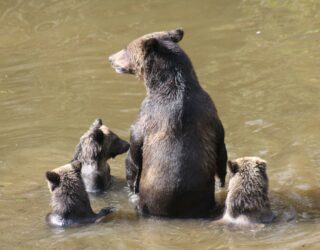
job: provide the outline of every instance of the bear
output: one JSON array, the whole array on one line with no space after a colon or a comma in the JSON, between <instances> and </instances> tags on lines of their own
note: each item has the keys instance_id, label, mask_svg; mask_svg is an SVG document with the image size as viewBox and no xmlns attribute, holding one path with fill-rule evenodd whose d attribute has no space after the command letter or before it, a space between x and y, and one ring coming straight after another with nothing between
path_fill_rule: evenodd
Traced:
<instances>
[{"instance_id":1,"label":"bear","mask_svg":"<svg viewBox=\"0 0 320 250\"><path fill-rule=\"evenodd\" d=\"M81 177L81 161L74 161L50 171L46 171L46 177L49 189L52 194L51 200L52 212L46 216L46 220L49 225L62 227L79 225L88 223L101 222L108 214L112 212L112 208L103 208L98 214L94 213L91 207L88 195Z\"/></svg>"},{"instance_id":2,"label":"bear","mask_svg":"<svg viewBox=\"0 0 320 250\"><path fill-rule=\"evenodd\" d=\"M90 127L88 131L82 136L79 143L76 148L73 160L79 160L82 164L81 176L82 176L87 192L92 193L101 193L110 187L111 183L110 167L107 161L111 158L115 158L117 155L125 153L129 148L129 143L121 139L107 127L103 123L101 119L97 118Z\"/></svg>"},{"instance_id":3,"label":"bear","mask_svg":"<svg viewBox=\"0 0 320 250\"><path fill-rule=\"evenodd\" d=\"M181 28L176 30L157 32L145 35L133 41L124 49L110 56L108 60L116 72L132 74L143 80L146 88L146 96L142 103L136 119L130 130L130 147L126 159L126 179L131 191L137 194L139 198L137 209L140 214L150 216L184 218L208 217L215 206L215 174L219 177L221 185L224 187L227 161L227 152L224 140L224 129L213 101L200 85L190 60L184 51L179 47L178 42L183 38L184 32Z\"/></svg>"},{"instance_id":4,"label":"bear","mask_svg":"<svg viewBox=\"0 0 320 250\"><path fill-rule=\"evenodd\" d=\"M274 215L270 207L270 202L268 196L268 178L266 169L267 167L267 162L259 157L242 157L244 158L239 158L233 161L228 161L228 166L230 177L228 188L228 192L225 204L225 212L220 222L237 225L262 225L270 222L274 219Z\"/></svg>"}]
</instances>

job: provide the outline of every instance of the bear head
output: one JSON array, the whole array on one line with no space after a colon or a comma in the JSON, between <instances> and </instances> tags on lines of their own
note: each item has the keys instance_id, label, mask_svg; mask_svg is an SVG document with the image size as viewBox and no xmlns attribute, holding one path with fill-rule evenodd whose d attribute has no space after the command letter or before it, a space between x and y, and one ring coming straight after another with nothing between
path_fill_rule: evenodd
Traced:
<instances>
[{"instance_id":1,"label":"bear head","mask_svg":"<svg viewBox=\"0 0 320 250\"><path fill-rule=\"evenodd\" d=\"M231 178L235 176L235 175L246 176L258 175L265 179L267 179L266 169L267 167L267 162L264 160L258 157L243 157L232 161L230 159L228 162L228 167L230 174Z\"/></svg>"},{"instance_id":2,"label":"bear head","mask_svg":"<svg viewBox=\"0 0 320 250\"><path fill-rule=\"evenodd\" d=\"M176 43L182 40L184 33L183 29L174 29L176 30L157 32L147 34L133 41L125 48L114 54L109 57L109 61L117 73L127 73L136 75L140 78L144 78L144 73L146 66L146 59L149 53L157 50L161 47L159 43L163 42Z\"/></svg>"},{"instance_id":3,"label":"bear head","mask_svg":"<svg viewBox=\"0 0 320 250\"><path fill-rule=\"evenodd\" d=\"M80 142L77 146L75 154L74 159L80 160L84 164L92 164L92 162L99 162L100 160L105 161L111 158L114 158L118 155L126 152L129 148L129 143L121 139L106 126L103 124L101 119L97 118L90 127L88 131L81 137Z\"/></svg>"},{"instance_id":4,"label":"bear head","mask_svg":"<svg viewBox=\"0 0 320 250\"><path fill-rule=\"evenodd\" d=\"M70 163L55 169L51 171L46 171L46 176L48 184L49 189L51 193L56 192L63 192L69 189L69 187L75 185L77 186L82 183L81 178L81 163L78 161L74 161Z\"/></svg>"}]
</instances>

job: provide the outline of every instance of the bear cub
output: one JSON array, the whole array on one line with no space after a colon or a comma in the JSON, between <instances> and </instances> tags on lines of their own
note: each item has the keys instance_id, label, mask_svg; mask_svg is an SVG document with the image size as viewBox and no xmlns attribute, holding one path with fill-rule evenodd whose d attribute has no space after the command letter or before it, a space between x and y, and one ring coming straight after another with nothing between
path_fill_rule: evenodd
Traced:
<instances>
[{"instance_id":1,"label":"bear cub","mask_svg":"<svg viewBox=\"0 0 320 250\"><path fill-rule=\"evenodd\" d=\"M46 177L49 189L52 194L51 200L52 212L47 215L46 220L49 225L54 226L70 226L98 222L105 218L112 210L111 208L103 208L98 214L94 213L91 207L88 195L81 177L81 163L78 161L74 161L51 171L46 171Z\"/></svg>"},{"instance_id":2,"label":"bear cub","mask_svg":"<svg viewBox=\"0 0 320 250\"><path fill-rule=\"evenodd\" d=\"M268 196L268 179L266 170L267 166L266 161L258 157L246 157L242 158L239 158L233 161L228 161L228 168L230 173L230 177L226 202L225 206L226 206L224 215L222 219L223 222L241 225L260 224L270 223L273 220L274 216L270 208L270 204Z\"/></svg>"},{"instance_id":3,"label":"bear cub","mask_svg":"<svg viewBox=\"0 0 320 250\"><path fill-rule=\"evenodd\" d=\"M101 119L97 118L86 133L81 138L79 143L76 148L73 160L79 160L82 165L81 175L83 179L87 192L96 193L105 191L110 186L111 182L110 167L106 160L108 160L115 157L120 154L125 153L129 148L129 143L121 139L102 123Z\"/></svg>"}]
</instances>

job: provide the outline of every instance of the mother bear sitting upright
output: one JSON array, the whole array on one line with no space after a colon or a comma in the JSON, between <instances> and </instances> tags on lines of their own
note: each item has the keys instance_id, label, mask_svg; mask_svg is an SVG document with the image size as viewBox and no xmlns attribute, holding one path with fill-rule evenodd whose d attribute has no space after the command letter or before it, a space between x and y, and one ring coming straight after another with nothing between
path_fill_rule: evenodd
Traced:
<instances>
[{"instance_id":1,"label":"mother bear sitting upright","mask_svg":"<svg viewBox=\"0 0 320 250\"><path fill-rule=\"evenodd\" d=\"M144 79L147 91L147 95L142 104L136 120L131 127L131 146L126 159L126 177L129 186L135 193L139 193L139 201L138 208L141 213L155 216L178 217L201 217L208 216L215 203L214 195L215 183L214 177L216 173L220 179L221 186L224 186L226 171L227 154L224 141L224 129L218 116L217 111L210 97L200 86L190 60L183 50L176 44L182 39L184 32L180 29L167 32L157 32L145 35L133 41L124 49L109 57L109 61L116 72L133 74Z\"/></svg>"}]
</instances>

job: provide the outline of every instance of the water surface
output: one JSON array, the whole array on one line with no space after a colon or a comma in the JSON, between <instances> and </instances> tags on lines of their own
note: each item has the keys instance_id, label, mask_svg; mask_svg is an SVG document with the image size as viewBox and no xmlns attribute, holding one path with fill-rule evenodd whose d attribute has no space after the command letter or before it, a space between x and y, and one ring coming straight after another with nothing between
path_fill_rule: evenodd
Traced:
<instances>
[{"instance_id":1,"label":"water surface","mask_svg":"<svg viewBox=\"0 0 320 250\"><path fill-rule=\"evenodd\" d=\"M3 0L0 4L0 186L0 249L35 249L39 248L68 249L306 249L320 249L320 85L320 29L320 4L316 1L159 1L81 1ZM259 156L267 160L272 207L278 216L276 222L260 231L232 230L217 225L208 220L158 220L137 217L124 185L124 157L118 157L110 163L115 180L111 191L100 197L91 197L93 207L96 211L105 206L115 206L118 212L108 223L69 229L53 229L44 224L44 217L50 210L49 204L50 196L44 176L45 172L69 161L80 137L96 117L100 117L116 133L125 139L129 139L129 128L145 95L144 84L133 76L116 74L106 62L107 56L121 49L130 41L143 34L155 31L171 29L182 26L185 30L185 36L181 44L192 60L200 82L214 100L226 130L226 140L230 159L250 155ZM217 190L217 196L221 201L225 196L225 190Z\"/></svg>"}]
</instances>

